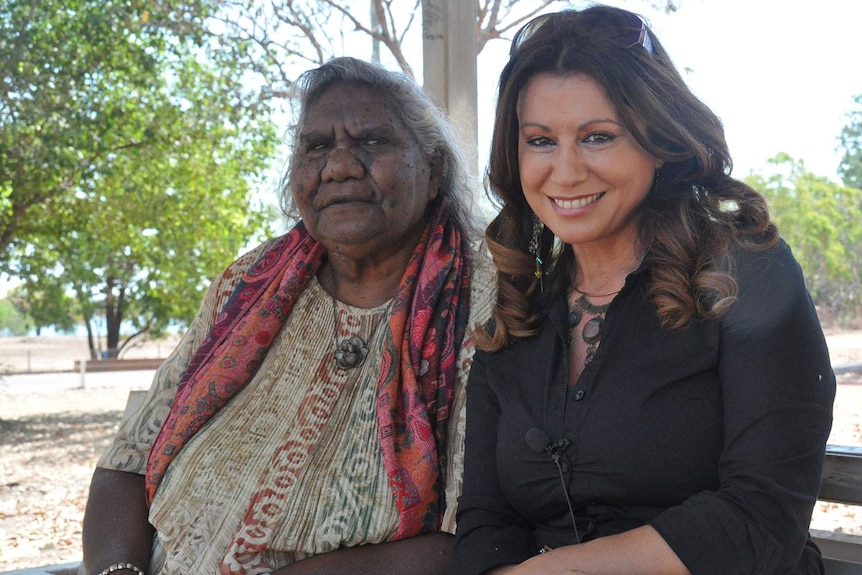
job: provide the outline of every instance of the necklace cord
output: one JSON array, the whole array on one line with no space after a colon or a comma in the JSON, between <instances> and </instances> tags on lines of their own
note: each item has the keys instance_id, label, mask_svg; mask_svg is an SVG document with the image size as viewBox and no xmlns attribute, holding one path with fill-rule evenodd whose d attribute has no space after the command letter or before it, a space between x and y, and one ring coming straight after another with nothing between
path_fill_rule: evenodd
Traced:
<instances>
[{"instance_id":1,"label":"necklace cord","mask_svg":"<svg viewBox=\"0 0 862 575\"><path fill-rule=\"evenodd\" d=\"M588 293L581 290L576 287L572 286L572 290L586 297L596 298L601 297L605 297L616 294L620 292L622 288L610 292L604 293Z\"/></svg>"}]
</instances>

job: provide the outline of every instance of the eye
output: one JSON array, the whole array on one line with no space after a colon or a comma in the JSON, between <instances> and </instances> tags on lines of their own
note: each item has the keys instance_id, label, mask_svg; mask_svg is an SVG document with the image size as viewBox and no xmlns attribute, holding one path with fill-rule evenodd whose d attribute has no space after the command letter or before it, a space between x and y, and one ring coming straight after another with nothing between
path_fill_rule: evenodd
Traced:
<instances>
[{"instance_id":1,"label":"eye","mask_svg":"<svg viewBox=\"0 0 862 575\"><path fill-rule=\"evenodd\" d=\"M553 140L545 136L536 136L527 138L525 142L527 146L538 148L546 148L551 147L556 144Z\"/></svg>"},{"instance_id":2,"label":"eye","mask_svg":"<svg viewBox=\"0 0 862 575\"><path fill-rule=\"evenodd\" d=\"M363 144L367 146L374 147L383 145L387 142L384 139L376 137L371 137L363 139Z\"/></svg>"},{"instance_id":3,"label":"eye","mask_svg":"<svg viewBox=\"0 0 862 575\"><path fill-rule=\"evenodd\" d=\"M608 143L612 141L616 138L615 134L604 132L598 132L587 135L582 141L587 144L601 144Z\"/></svg>"},{"instance_id":4,"label":"eye","mask_svg":"<svg viewBox=\"0 0 862 575\"><path fill-rule=\"evenodd\" d=\"M318 152L326 149L329 145L329 140L324 138L313 137L309 138L301 138L301 145L299 149L303 153Z\"/></svg>"}]
</instances>

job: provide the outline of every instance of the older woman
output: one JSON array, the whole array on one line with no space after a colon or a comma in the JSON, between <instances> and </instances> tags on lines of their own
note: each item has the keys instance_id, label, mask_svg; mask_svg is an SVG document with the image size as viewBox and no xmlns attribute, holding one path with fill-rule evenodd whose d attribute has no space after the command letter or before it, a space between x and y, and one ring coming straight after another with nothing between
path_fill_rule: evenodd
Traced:
<instances>
[{"instance_id":1,"label":"older woman","mask_svg":"<svg viewBox=\"0 0 862 575\"><path fill-rule=\"evenodd\" d=\"M730 177L730 159L719 119L690 92L651 29L635 14L605 6L540 16L517 33L501 78L488 179L503 208L485 234L498 269L498 300L477 352L468 387L464 489L459 504L454 573L569 574L814 574L823 571L819 554L806 533L818 490L835 386L825 341L797 262L769 219L766 203L752 188Z\"/></svg>"},{"instance_id":2,"label":"older woman","mask_svg":"<svg viewBox=\"0 0 862 575\"><path fill-rule=\"evenodd\" d=\"M489 315L492 287L490 268L471 252L470 184L450 127L420 89L405 77L351 58L340 58L305 74L300 81L300 112L285 186L302 221L285 236L266 242L230 265L212 284L188 333L158 374L141 410L125 422L94 475L84 523L84 560L89 573L115 572L173 574L254 573L439 573L446 567L451 547L455 501L460 488L463 388L473 348L466 329Z\"/></svg>"}]
</instances>

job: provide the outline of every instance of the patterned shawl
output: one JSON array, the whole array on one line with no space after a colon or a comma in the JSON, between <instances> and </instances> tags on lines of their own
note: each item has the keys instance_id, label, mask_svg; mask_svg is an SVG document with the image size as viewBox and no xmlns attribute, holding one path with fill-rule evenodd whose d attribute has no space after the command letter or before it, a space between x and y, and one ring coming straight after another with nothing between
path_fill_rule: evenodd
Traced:
<instances>
[{"instance_id":1,"label":"patterned shawl","mask_svg":"<svg viewBox=\"0 0 862 575\"><path fill-rule=\"evenodd\" d=\"M469 315L470 270L467 243L450 221L445 200L433 212L404 272L394 300L383 350L377 396L378 437L383 454L384 463L399 514L399 525L394 540L439 530L443 510L447 425L454 392L456 362ZM150 504L169 464L186 442L251 380L294 305L325 259L325 249L309 235L302 221L266 252L244 275L191 360L181 380L169 414L156 439L149 456L146 475L146 499Z\"/></svg>"}]
</instances>

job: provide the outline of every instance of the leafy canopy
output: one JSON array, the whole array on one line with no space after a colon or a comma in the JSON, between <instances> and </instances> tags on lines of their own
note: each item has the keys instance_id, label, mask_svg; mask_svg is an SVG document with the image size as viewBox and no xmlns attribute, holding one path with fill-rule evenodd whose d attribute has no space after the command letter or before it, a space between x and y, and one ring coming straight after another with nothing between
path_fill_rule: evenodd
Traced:
<instances>
[{"instance_id":1,"label":"leafy canopy","mask_svg":"<svg viewBox=\"0 0 862 575\"><path fill-rule=\"evenodd\" d=\"M845 185L857 188L862 188L862 93L854 98L855 107L847 114L847 122L840 135L840 142L839 149L843 154L839 168L839 172Z\"/></svg>"},{"instance_id":2,"label":"leafy canopy","mask_svg":"<svg viewBox=\"0 0 862 575\"><path fill-rule=\"evenodd\" d=\"M223 49L203 23L218 6L203 1L165 6L141 0L55 1L0 0L0 49L13 56L0 64L7 89L0 97L3 144L0 148L0 247L5 248L5 270L21 278L36 303L40 294L68 294L89 331L96 316L105 317L109 354L118 350L121 325L158 332L173 322L184 323L194 316L204 285L253 238L274 215L254 202L252 190L272 155L276 137L267 106L247 86L244 62L231 50Z\"/></svg>"}]
</instances>

